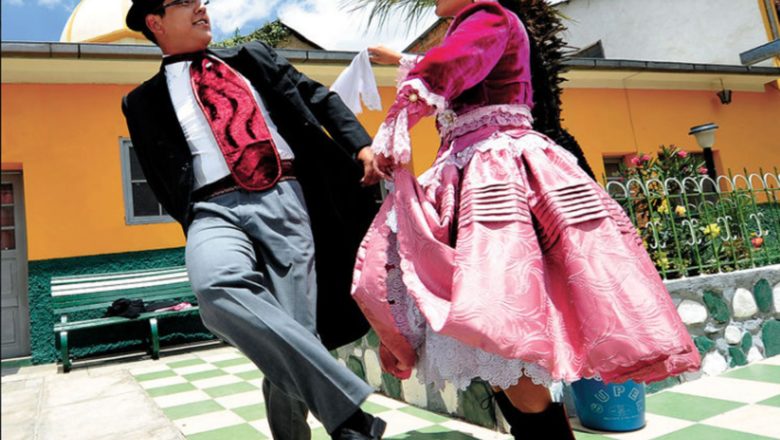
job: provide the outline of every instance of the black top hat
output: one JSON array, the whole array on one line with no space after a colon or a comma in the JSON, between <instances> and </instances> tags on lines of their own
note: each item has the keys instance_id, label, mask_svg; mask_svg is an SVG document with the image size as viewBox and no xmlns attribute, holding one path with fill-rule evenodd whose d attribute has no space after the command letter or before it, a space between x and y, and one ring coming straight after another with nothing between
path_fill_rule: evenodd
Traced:
<instances>
[{"instance_id":1,"label":"black top hat","mask_svg":"<svg viewBox=\"0 0 780 440\"><path fill-rule=\"evenodd\" d=\"M145 21L145 17L163 5L164 0L132 0L132 5L130 8L126 17L126 24L131 30L142 31L146 28Z\"/></svg>"}]
</instances>

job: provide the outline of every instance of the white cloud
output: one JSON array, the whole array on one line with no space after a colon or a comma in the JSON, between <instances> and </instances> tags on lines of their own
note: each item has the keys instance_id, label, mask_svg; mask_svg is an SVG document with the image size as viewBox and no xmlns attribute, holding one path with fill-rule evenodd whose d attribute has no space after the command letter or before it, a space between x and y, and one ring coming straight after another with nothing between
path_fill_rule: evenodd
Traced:
<instances>
[{"instance_id":1,"label":"white cloud","mask_svg":"<svg viewBox=\"0 0 780 440\"><path fill-rule=\"evenodd\" d=\"M241 34L247 34L278 17L284 22L311 40L329 50L360 50L370 45L382 44L400 51L437 20L432 11L410 30L400 13L388 20L381 30L375 25L367 29L369 10L351 12L341 6L342 0L219 0L211 3L208 8L214 26L215 38L218 41L232 35L237 28ZM37 0L41 1L59 1L57 0Z\"/></svg>"},{"instance_id":2,"label":"white cloud","mask_svg":"<svg viewBox=\"0 0 780 440\"><path fill-rule=\"evenodd\" d=\"M382 44L396 50L402 50L426 29L435 22L436 18L432 11L415 26L409 29L406 22L400 14L388 20L381 30L374 24L367 31L368 9L351 13L340 6L340 0L302 0L294 2L287 2L279 8L278 15L281 20L311 40L329 50L360 50L371 45Z\"/></svg>"},{"instance_id":3,"label":"white cloud","mask_svg":"<svg viewBox=\"0 0 780 440\"><path fill-rule=\"evenodd\" d=\"M219 34L230 35L236 30L251 22L256 22L260 23L257 27L268 21L277 5L281 3L281 0L219 0L211 3L208 7L209 15ZM57 1L55 0L45 0L48 1Z\"/></svg>"}]
</instances>

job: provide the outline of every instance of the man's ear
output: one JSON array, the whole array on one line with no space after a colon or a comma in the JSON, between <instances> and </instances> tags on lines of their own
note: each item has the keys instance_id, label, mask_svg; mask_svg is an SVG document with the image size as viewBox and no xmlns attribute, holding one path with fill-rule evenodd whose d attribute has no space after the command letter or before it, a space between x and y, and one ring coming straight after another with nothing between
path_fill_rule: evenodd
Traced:
<instances>
[{"instance_id":1,"label":"man's ear","mask_svg":"<svg viewBox=\"0 0 780 440\"><path fill-rule=\"evenodd\" d=\"M159 36L160 34L164 33L162 22L162 17L154 14L148 14L145 18L145 23L147 27L155 36Z\"/></svg>"}]
</instances>

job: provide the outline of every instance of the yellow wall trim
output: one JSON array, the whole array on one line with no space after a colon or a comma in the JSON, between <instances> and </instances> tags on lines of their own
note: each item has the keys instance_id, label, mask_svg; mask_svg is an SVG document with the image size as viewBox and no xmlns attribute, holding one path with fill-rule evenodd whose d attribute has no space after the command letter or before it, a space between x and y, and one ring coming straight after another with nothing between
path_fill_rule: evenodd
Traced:
<instances>
[{"instance_id":1,"label":"yellow wall trim","mask_svg":"<svg viewBox=\"0 0 780 440\"><path fill-rule=\"evenodd\" d=\"M149 41L139 32L133 31L125 27L125 28L102 35L85 40L84 42L89 43L113 43L125 38L135 40L137 40L145 44Z\"/></svg>"},{"instance_id":2,"label":"yellow wall trim","mask_svg":"<svg viewBox=\"0 0 780 440\"><path fill-rule=\"evenodd\" d=\"M780 17L779 17L773 1L770 1L769 7L767 7L766 0L757 0L759 4L759 9L761 13L767 35L768 42L774 41L776 39L780 39ZM773 60L775 66L780 68L780 56L775 56ZM775 29L778 31L778 35L773 34L773 24Z\"/></svg>"}]
</instances>

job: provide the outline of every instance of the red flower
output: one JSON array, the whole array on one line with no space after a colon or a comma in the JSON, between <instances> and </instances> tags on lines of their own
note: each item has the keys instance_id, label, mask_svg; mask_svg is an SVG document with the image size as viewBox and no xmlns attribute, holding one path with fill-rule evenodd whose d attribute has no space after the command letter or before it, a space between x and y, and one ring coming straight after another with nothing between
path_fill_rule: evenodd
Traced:
<instances>
[{"instance_id":1,"label":"red flower","mask_svg":"<svg viewBox=\"0 0 780 440\"><path fill-rule=\"evenodd\" d=\"M635 156L631 159L631 163L635 166L639 166L641 164L641 160L636 156Z\"/></svg>"},{"instance_id":2,"label":"red flower","mask_svg":"<svg viewBox=\"0 0 780 440\"><path fill-rule=\"evenodd\" d=\"M708 169L705 167L703 166L698 169L699 174L705 175L703 174L708 174Z\"/></svg>"},{"instance_id":3,"label":"red flower","mask_svg":"<svg viewBox=\"0 0 780 440\"><path fill-rule=\"evenodd\" d=\"M751 242L754 248L759 249L763 245L764 239L761 237L753 237L751 240Z\"/></svg>"},{"instance_id":4,"label":"red flower","mask_svg":"<svg viewBox=\"0 0 780 440\"><path fill-rule=\"evenodd\" d=\"M651 160L651 156L648 154L644 154L641 159L644 162L649 162Z\"/></svg>"},{"instance_id":5,"label":"red flower","mask_svg":"<svg viewBox=\"0 0 780 440\"><path fill-rule=\"evenodd\" d=\"M680 151L677 153L678 157L682 158L686 158L688 155L689 154L685 151Z\"/></svg>"}]
</instances>

